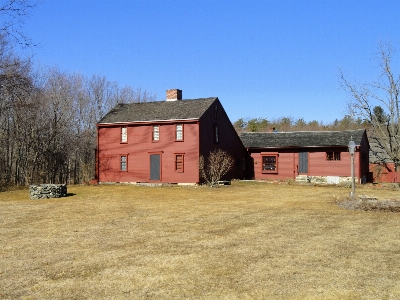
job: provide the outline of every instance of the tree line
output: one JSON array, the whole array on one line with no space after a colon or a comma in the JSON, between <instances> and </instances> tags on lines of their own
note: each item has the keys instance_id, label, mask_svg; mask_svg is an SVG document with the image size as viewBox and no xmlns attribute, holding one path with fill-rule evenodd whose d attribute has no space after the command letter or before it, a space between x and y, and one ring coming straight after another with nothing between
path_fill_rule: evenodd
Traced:
<instances>
[{"instance_id":1,"label":"tree line","mask_svg":"<svg viewBox=\"0 0 400 300\"><path fill-rule=\"evenodd\" d=\"M274 131L278 132L301 131L338 131L360 129L365 129L370 127L370 123L366 119L352 117L351 115L346 115L341 119L336 119L331 123L325 123L314 120L307 122L302 118L298 119L297 120L291 117L285 117L269 120L265 118L249 118L247 119L241 118L232 123L237 133L246 132L265 132Z\"/></svg>"},{"instance_id":2,"label":"tree line","mask_svg":"<svg viewBox=\"0 0 400 300\"><path fill-rule=\"evenodd\" d=\"M0 188L12 185L25 185L35 183L77 183L86 182L94 178L96 138L96 124L108 111L118 103L142 102L155 100L155 95L139 88L133 88L129 86L122 87L102 76L95 75L88 77L79 73L69 74L56 68L35 68L31 59L17 55L10 40L4 35L0 35Z\"/></svg>"}]
</instances>

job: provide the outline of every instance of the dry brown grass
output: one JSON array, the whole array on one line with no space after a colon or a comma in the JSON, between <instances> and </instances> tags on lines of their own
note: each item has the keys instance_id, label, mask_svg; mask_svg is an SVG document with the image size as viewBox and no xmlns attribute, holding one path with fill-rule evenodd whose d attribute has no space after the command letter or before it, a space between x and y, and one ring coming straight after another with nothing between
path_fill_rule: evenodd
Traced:
<instances>
[{"instance_id":1,"label":"dry brown grass","mask_svg":"<svg viewBox=\"0 0 400 300\"><path fill-rule=\"evenodd\" d=\"M67 191L75 195L66 198L45 200L29 200L28 190L0 193L0 298L5 299L181 299L185 298L198 299L400 299L400 213L352 211L340 208L335 201L348 195L350 190L346 188L239 182L220 188L113 186L70 186ZM364 188L362 193L386 199L396 198L399 191Z\"/></svg>"}]
</instances>

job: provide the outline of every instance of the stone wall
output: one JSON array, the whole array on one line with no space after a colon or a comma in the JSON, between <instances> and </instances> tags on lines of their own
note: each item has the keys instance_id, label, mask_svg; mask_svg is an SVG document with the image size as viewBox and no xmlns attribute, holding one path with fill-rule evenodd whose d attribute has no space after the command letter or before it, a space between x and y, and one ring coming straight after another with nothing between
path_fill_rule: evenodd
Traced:
<instances>
[{"instance_id":1,"label":"stone wall","mask_svg":"<svg viewBox=\"0 0 400 300\"><path fill-rule=\"evenodd\" d=\"M298 175L295 180L297 182L305 183L326 184L340 184L351 183L352 179L351 177L339 176L316 176ZM355 182L358 183L358 179L359 178L355 177Z\"/></svg>"},{"instance_id":2,"label":"stone wall","mask_svg":"<svg viewBox=\"0 0 400 300\"><path fill-rule=\"evenodd\" d=\"M66 184L43 184L39 185L30 185L30 190L29 188L30 195L30 199L41 199L54 198L58 198L67 196L67 188Z\"/></svg>"}]
</instances>

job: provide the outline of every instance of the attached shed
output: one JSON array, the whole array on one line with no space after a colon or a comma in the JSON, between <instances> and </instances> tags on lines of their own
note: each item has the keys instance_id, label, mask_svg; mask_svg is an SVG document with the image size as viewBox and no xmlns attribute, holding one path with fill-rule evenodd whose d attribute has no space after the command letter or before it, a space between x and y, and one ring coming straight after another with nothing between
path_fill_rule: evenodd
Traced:
<instances>
[{"instance_id":1,"label":"attached shed","mask_svg":"<svg viewBox=\"0 0 400 300\"><path fill-rule=\"evenodd\" d=\"M351 130L347 131L314 131L292 132L247 132L240 135L241 140L251 156L253 165L249 166L254 170L254 179L259 180L263 179L280 180L299 180L332 183L337 183L350 180L351 172L351 163L350 154L348 148L349 141L352 140L356 143L355 164L355 174L357 181L363 183L367 181L369 161L368 162L369 143L365 130Z\"/></svg>"},{"instance_id":2,"label":"attached shed","mask_svg":"<svg viewBox=\"0 0 400 300\"><path fill-rule=\"evenodd\" d=\"M391 183L400 182L400 172L396 172L395 164L388 154L385 151L381 145L377 142L375 138L372 138L370 142L369 163L370 161L369 167L370 181L377 183Z\"/></svg>"}]
</instances>

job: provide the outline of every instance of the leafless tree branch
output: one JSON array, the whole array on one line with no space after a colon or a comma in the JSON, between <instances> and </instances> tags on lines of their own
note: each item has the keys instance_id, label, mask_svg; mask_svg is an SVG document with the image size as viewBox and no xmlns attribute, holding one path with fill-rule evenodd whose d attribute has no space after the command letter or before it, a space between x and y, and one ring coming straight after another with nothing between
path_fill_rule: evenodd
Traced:
<instances>
[{"instance_id":1,"label":"leafless tree branch","mask_svg":"<svg viewBox=\"0 0 400 300\"><path fill-rule=\"evenodd\" d=\"M221 179L225 174L227 174L232 167L234 163L233 158L226 152L220 149L211 152L206 160L203 156L200 156L199 166L200 172L201 177L211 186L215 186Z\"/></svg>"},{"instance_id":2,"label":"leafless tree branch","mask_svg":"<svg viewBox=\"0 0 400 300\"><path fill-rule=\"evenodd\" d=\"M355 82L350 82L346 77L342 71L340 71L340 81L343 88L350 94L351 98L348 108L352 115L360 117L368 122L371 127L370 136L370 140L376 143L385 155L379 157L383 162L387 162L387 156L395 164L397 170L400 166L400 138L399 134L400 116L399 102L400 84L400 77L393 72L392 67L392 60L394 51L390 44L382 42L379 46L378 56L381 73L377 81L362 84ZM383 120L381 115L375 113L382 110L384 116Z\"/></svg>"}]
</instances>

